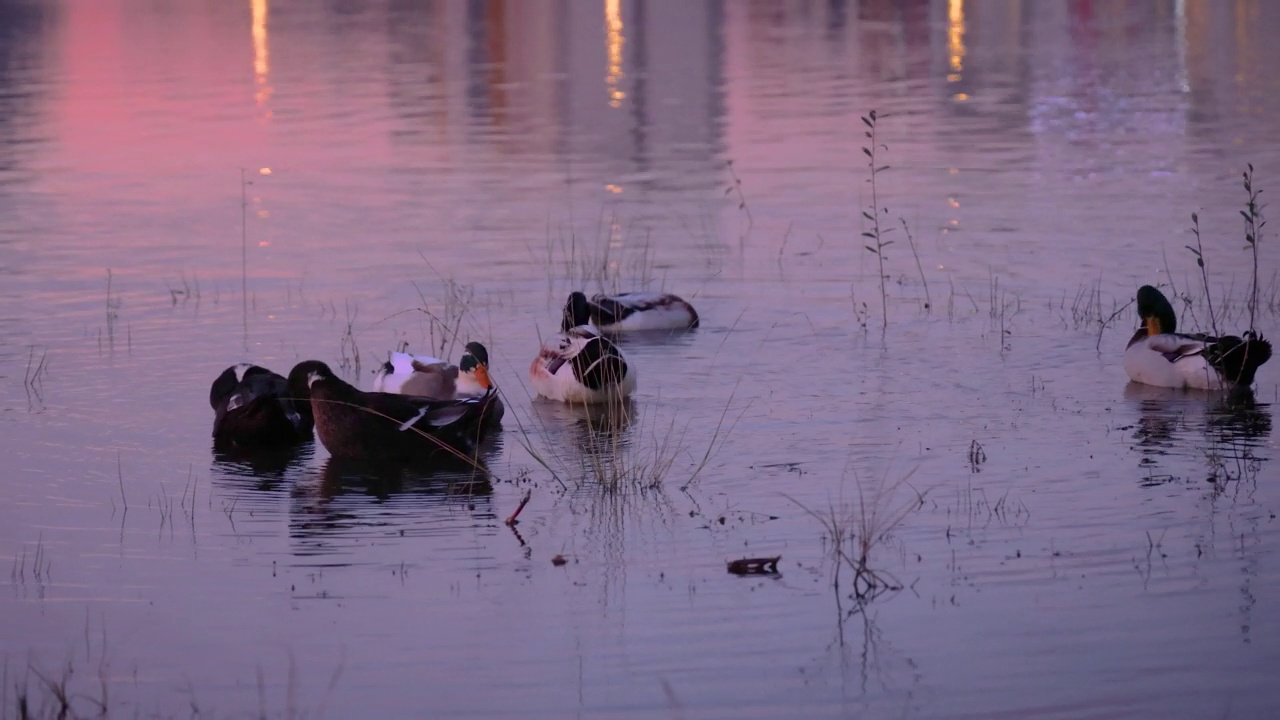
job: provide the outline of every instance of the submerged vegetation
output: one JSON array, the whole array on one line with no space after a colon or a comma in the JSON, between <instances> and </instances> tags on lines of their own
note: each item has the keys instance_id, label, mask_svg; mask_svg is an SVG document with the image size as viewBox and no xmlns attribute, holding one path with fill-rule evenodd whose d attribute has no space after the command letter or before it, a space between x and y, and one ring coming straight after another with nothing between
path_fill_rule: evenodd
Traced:
<instances>
[{"instance_id":1,"label":"submerged vegetation","mask_svg":"<svg viewBox=\"0 0 1280 720\"><path fill-rule=\"evenodd\" d=\"M839 595L841 569L847 566L853 574L851 582L852 597L860 607L886 592L900 590L903 586L902 582L873 561L873 551L884 543L909 515L922 507L928 491L918 491L908 481L917 472L913 469L891 483L888 478L888 472L877 481L864 484L855 471L856 501L848 503L842 495L837 501L829 501L825 510L812 508L788 494L783 495L821 525L827 540L833 568L832 584Z\"/></svg>"},{"instance_id":2,"label":"submerged vegetation","mask_svg":"<svg viewBox=\"0 0 1280 720\"><path fill-rule=\"evenodd\" d=\"M642 414L637 407L637 401L628 399L595 406L587 405L555 406L540 402L531 415L514 419L517 441L532 460L549 473L562 491L576 491L593 486L611 494L660 489L672 482L682 491L695 484L712 459L721 450L749 405L745 404L733 414L736 394L731 393L704 440L694 440L698 435L692 418L679 423L675 418L661 419L655 405L646 403ZM573 444L566 449L563 424L553 420L572 417ZM703 423L713 418L698 417Z\"/></svg>"}]
</instances>

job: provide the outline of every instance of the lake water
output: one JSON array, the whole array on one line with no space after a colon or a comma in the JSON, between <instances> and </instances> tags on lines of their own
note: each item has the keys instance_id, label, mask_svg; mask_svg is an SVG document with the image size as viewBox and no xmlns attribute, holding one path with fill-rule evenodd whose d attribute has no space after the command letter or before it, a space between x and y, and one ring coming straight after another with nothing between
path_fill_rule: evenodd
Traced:
<instances>
[{"instance_id":1,"label":"lake water","mask_svg":"<svg viewBox=\"0 0 1280 720\"><path fill-rule=\"evenodd\" d=\"M64 687L74 715L153 716L606 717L1255 718L1280 716L1280 490L1273 419L1280 363L1263 366L1252 398L1234 399L1128 387L1119 358L1137 320L1129 300L1141 283L1164 285L1189 328L1210 326L1189 217L1197 210L1218 324L1242 331L1252 262L1243 240L1241 172L1252 162L1264 201L1280 190L1280 5L1254 0L788 2L268 0L234 3L0 0L0 447L5 466L0 514L0 660L4 662L3 717L56 716ZM491 489L420 471L385 475L332 461L319 443L291 457L239 459L212 454L208 384L227 366L247 359L285 373L299 359L323 359L365 389L388 350L461 352L455 339L485 341L508 408L505 433L489 454ZM612 426L531 398L526 370L569 290L668 289L693 301L703 320L694 333L625 342L641 381L627 421ZM826 518L857 534L859 510L879 529L868 562L902 588L859 601L848 565L837 573ZM886 239L883 294L862 211L872 202L862 116L877 111L876 200ZM1276 245L1268 227L1261 242L1259 331L1279 337ZM725 561L778 555L777 575L736 577ZM503 525L527 490L532 496L515 529Z\"/></svg>"}]
</instances>

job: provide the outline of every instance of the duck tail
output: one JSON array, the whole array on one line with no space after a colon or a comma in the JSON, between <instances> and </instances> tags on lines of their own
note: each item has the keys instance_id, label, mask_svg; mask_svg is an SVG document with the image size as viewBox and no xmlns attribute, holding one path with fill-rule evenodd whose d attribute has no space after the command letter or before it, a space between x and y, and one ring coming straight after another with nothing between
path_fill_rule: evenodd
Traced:
<instances>
[{"instance_id":1,"label":"duck tail","mask_svg":"<svg viewBox=\"0 0 1280 720\"><path fill-rule=\"evenodd\" d=\"M1270 342L1253 331L1247 331L1243 338L1229 337L1221 338L1216 345L1221 346L1214 363L1221 371L1226 379L1239 386L1249 386L1253 384L1257 370L1271 358L1272 350Z\"/></svg>"}]
</instances>

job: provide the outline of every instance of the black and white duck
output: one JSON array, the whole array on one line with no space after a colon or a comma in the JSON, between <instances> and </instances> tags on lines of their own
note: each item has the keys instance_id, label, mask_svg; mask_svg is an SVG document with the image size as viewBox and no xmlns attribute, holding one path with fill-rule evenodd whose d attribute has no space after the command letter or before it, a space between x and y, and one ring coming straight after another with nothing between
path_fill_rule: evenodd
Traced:
<instances>
[{"instance_id":1,"label":"black and white duck","mask_svg":"<svg viewBox=\"0 0 1280 720\"><path fill-rule=\"evenodd\" d=\"M280 447L308 440L312 437L313 420L309 403L292 401L286 379L280 375L257 365L242 363L227 368L213 381L210 391L210 404L215 413L212 435L218 449Z\"/></svg>"},{"instance_id":2,"label":"black and white duck","mask_svg":"<svg viewBox=\"0 0 1280 720\"><path fill-rule=\"evenodd\" d=\"M696 328L699 324L699 317L691 304L674 294L650 292L631 292L616 294L595 294L589 300L583 292L573 291L564 305L561 328L563 332L590 323L603 333L619 333L664 330L676 330Z\"/></svg>"},{"instance_id":3,"label":"black and white duck","mask_svg":"<svg viewBox=\"0 0 1280 720\"><path fill-rule=\"evenodd\" d=\"M603 336L593 326L584 324L554 336L545 342L530 366L530 383L537 395L553 400L578 404L596 404L626 398L636 389L637 373L616 345Z\"/></svg>"}]
</instances>

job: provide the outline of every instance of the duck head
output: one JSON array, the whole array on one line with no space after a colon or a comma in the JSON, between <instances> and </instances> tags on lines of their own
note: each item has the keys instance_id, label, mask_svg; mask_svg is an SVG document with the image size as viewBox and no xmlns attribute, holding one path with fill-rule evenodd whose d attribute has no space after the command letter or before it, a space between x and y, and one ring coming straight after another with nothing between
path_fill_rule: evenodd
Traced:
<instances>
[{"instance_id":1,"label":"duck head","mask_svg":"<svg viewBox=\"0 0 1280 720\"><path fill-rule=\"evenodd\" d=\"M492 383L488 373L488 357L487 350L481 343L472 341L466 344L458 365L459 372L469 378L477 385L486 390L492 387Z\"/></svg>"},{"instance_id":2,"label":"duck head","mask_svg":"<svg viewBox=\"0 0 1280 720\"><path fill-rule=\"evenodd\" d=\"M1146 328L1148 336L1176 332L1177 321L1173 307L1161 292L1153 286L1144 285L1137 291L1137 301L1138 313Z\"/></svg>"},{"instance_id":3,"label":"duck head","mask_svg":"<svg viewBox=\"0 0 1280 720\"><path fill-rule=\"evenodd\" d=\"M290 372L287 381L290 397L300 400L309 400L311 393L311 389L314 383L337 379L335 375L325 363L314 360L299 362Z\"/></svg>"},{"instance_id":4,"label":"duck head","mask_svg":"<svg viewBox=\"0 0 1280 720\"><path fill-rule=\"evenodd\" d=\"M561 331L566 332L574 327L589 324L591 320L590 305L584 293L575 290L569 296L564 308Z\"/></svg>"}]
</instances>

